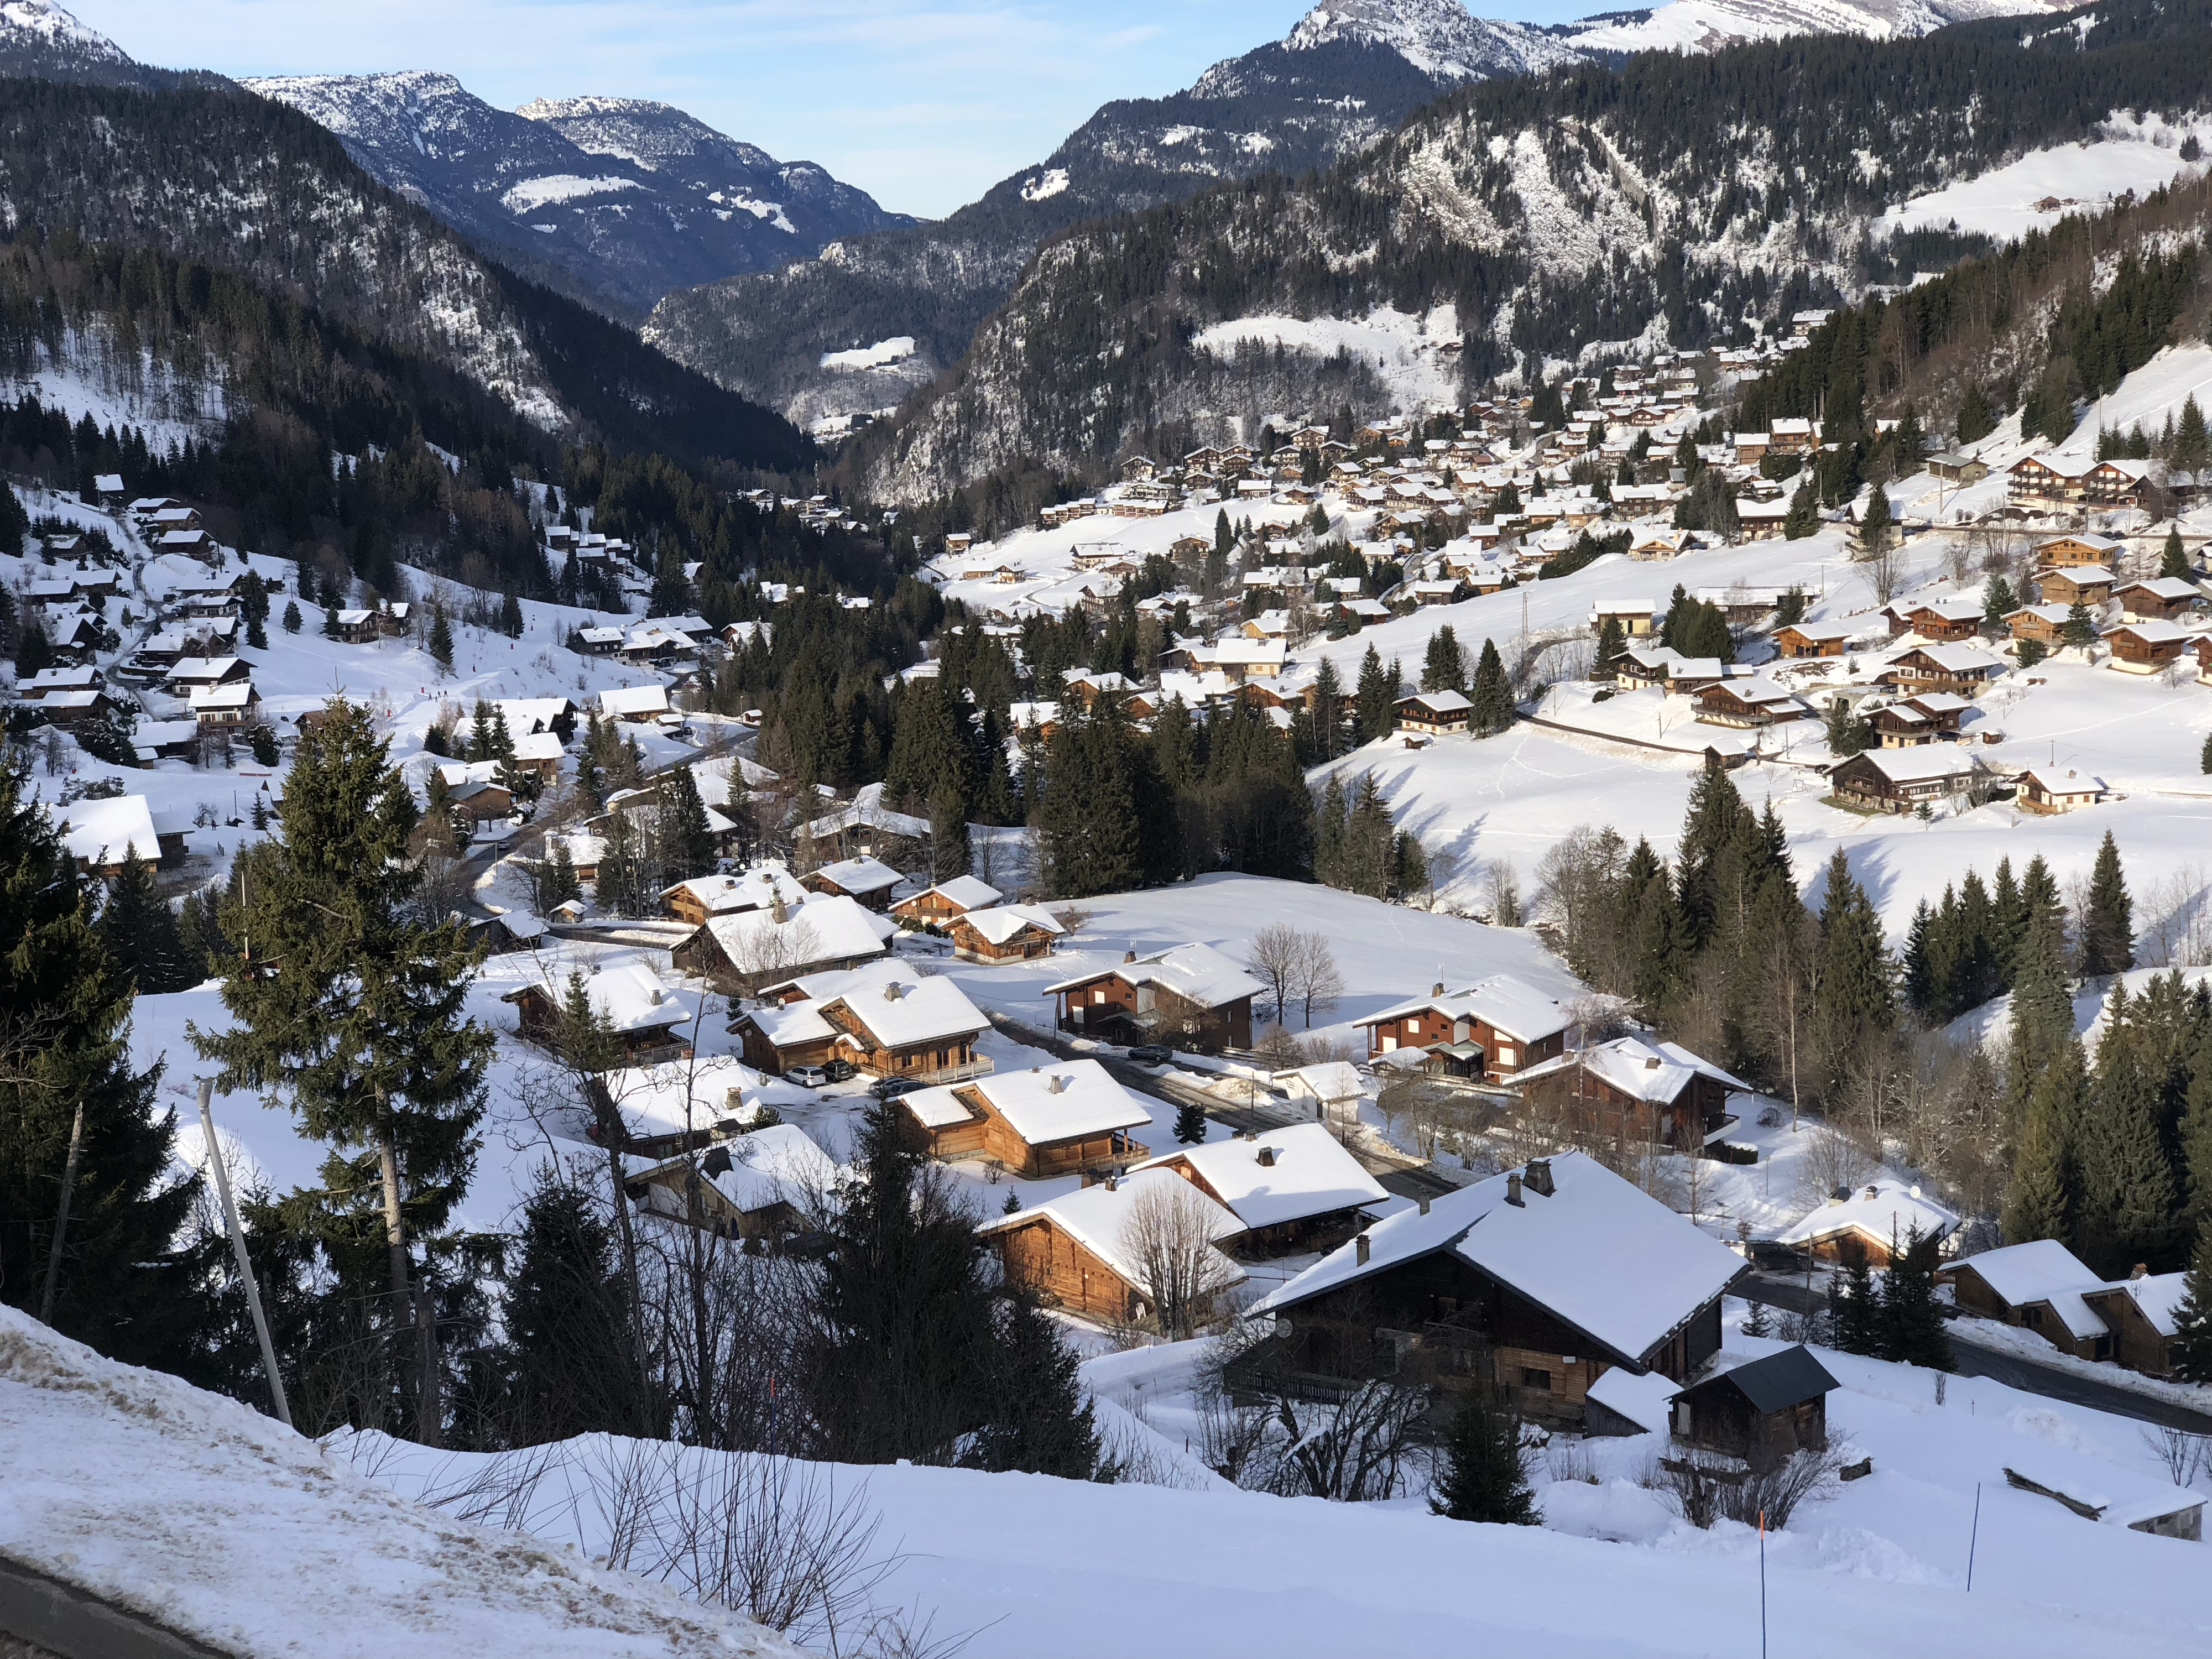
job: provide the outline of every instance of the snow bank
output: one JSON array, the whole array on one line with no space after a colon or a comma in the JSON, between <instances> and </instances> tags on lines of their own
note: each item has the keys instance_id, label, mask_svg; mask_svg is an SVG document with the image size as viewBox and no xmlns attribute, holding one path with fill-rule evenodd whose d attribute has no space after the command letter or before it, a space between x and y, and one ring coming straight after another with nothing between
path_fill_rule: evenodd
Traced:
<instances>
[{"instance_id":1,"label":"snow bank","mask_svg":"<svg viewBox=\"0 0 2212 1659\"><path fill-rule=\"evenodd\" d=\"M509 188L501 198L501 205L517 216L526 215L544 206L641 187L636 181L617 174L586 178L573 174L554 174L523 181Z\"/></svg>"},{"instance_id":2,"label":"snow bank","mask_svg":"<svg viewBox=\"0 0 2212 1659\"><path fill-rule=\"evenodd\" d=\"M62 1581L243 1659L314 1653L320 1659L366 1659L404 1651L412 1659L477 1659L491 1652L559 1656L793 1655L799 1651L739 1614L689 1603L668 1588L593 1565L574 1551L462 1522L401 1497L245 1406L169 1376L112 1362L9 1308L0 1307L0 1551Z\"/></svg>"},{"instance_id":3,"label":"snow bank","mask_svg":"<svg viewBox=\"0 0 2212 1659\"><path fill-rule=\"evenodd\" d=\"M823 354L819 367L831 371L859 371L882 368L909 359L916 353L916 337L904 335L890 337L871 346Z\"/></svg>"}]
</instances>

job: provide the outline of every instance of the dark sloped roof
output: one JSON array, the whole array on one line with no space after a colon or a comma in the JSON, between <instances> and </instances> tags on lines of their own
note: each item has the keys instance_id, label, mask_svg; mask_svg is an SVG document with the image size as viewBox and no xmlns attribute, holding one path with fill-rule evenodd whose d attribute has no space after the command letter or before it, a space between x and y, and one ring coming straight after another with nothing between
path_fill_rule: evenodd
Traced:
<instances>
[{"instance_id":1,"label":"dark sloped roof","mask_svg":"<svg viewBox=\"0 0 2212 1659\"><path fill-rule=\"evenodd\" d=\"M1808 1349L1801 1344L1709 1378L1684 1392L1690 1396L1724 1385L1732 1385L1762 1414L1779 1411L1826 1394L1839 1386Z\"/></svg>"}]
</instances>

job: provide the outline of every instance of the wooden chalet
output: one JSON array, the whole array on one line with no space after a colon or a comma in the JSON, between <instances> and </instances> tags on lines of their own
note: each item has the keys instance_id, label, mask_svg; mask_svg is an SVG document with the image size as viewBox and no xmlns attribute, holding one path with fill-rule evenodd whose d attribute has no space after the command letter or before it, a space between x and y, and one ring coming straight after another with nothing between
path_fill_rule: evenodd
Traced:
<instances>
[{"instance_id":1,"label":"wooden chalet","mask_svg":"<svg viewBox=\"0 0 2212 1659\"><path fill-rule=\"evenodd\" d=\"M971 876L962 876L933 886L891 906L891 915L899 921L916 921L933 931L938 931L940 925L969 911L998 904L1004 896L999 890Z\"/></svg>"},{"instance_id":2,"label":"wooden chalet","mask_svg":"<svg viewBox=\"0 0 2212 1659\"><path fill-rule=\"evenodd\" d=\"M2008 501L2016 505L2075 506L2085 500L2087 486L2087 463L2055 461L2047 457L2031 455L2018 460L2007 469L2007 490Z\"/></svg>"},{"instance_id":3,"label":"wooden chalet","mask_svg":"<svg viewBox=\"0 0 2212 1659\"><path fill-rule=\"evenodd\" d=\"M170 869L181 866L187 855L186 830L180 819L167 829L159 827L145 795L126 795L102 799L82 798L59 809L59 830L63 845L82 874L106 878L118 877L133 855L150 866Z\"/></svg>"},{"instance_id":4,"label":"wooden chalet","mask_svg":"<svg viewBox=\"0 0 2212 1659\"><path fill-rule=\"evenodd\" d=\"M1926 602L1912 606L1905 614L1910 631L1922 638L1941 641L1971 640L1978 636L1984 616L1984 603L1978 598L1965 597Z\"/></svg>"},{"instance_id":5,"label":"wooden chalet","mask_svg":"<svg viewBox=\"0 0 2212 1659\"><path fill-rule=\"evenodd\" d=\"M806 903L808 890L792 877L781 864L766 860L738 874L716 874L694 877L665 888L657 895L665 913L672 918L698 927L714 916L742 914L770 908L779 902L791 908Z\"/></svg>"},{"instance_id":6,"label":"wooden chalet","mask_svg":"<svg viewBox=\"0 0 2212 1659\"><path fill-rule=\"evenodd\" d=\"M1270 1365L1330 1397L1359 1378L1394 1376L1437 1389L1443 1399L1472 1388L1492 1389L1520 1414L1555 1426L1583 1427L1590 1386L1613 1368L1686 1381L1721 1347L1721 1297L1745 1267L1736 1254L1584 1153L1569 1151L1458 1190L1382 1219L1255 1304L1253 1313L1274 1316L1279 1334L1240 1364Z\"/></svg>"},{"instance_id":7,"label":"wooden chalet","mask_svg":"<svg viewBox=\"0 0 2212 1659\"><path fill-rule=\"evenodd\" d=\"M1961 717L1969 702L1950 693L1928 692L1887 704L1869 711L1869 719L1882 748L1915 747L1941 739L1954 738L1960 734Z\"/></svg>"},{"instance_id":8,"label":"wooden chalet","mask_svg":"<svg viewBox=\"0 0 2212 1659\"><path fill-rule=\"evenodd\" d=\"M1152 1112L1096 1060L1079 1060L1008 1073L994 1073L899 1096L896 1103L911 1121L916 1143L929 1156L948 1161L975 1158L985 1159L1025 1180L1117 1170L1150 1157L1150 1150L1129 1133L1150 1126Z\"/></svg>"},{"instance_id":9,"label":"wooden chalet","mask_svg":"<svg viewBox=\"0 0 2212 1659\"><path fill-rule=\"evenodd\" d=\"M103 690L96 689L47 690L34 702L26 705L37 722L64 729L82 725L92 725L111 720L118 708Z\"/></svg>"},{"instance_id":10,"label":"wooden chalet","mask_svg":"<svg viewBox=\"0 0 2212 1659\"><path fill-rule=\"evenodd\" d=\"M2033 579L2041 604L2070 605L2078 603L2093 607L2100 606L2111 598L2117 580L2110 568L2093 565L2056 568L2041 572Z\"/></svg>"},{"instance_id":11,"label":"wooden chalet","mask_svg":"<svg viewBox=\"0 0 2212 1659\"><path fill-rule=\"evenodd\" d=\"M682 1029L695 1022L700 1012L697 992L664 986L651 969L639 963L592 969L581 980L592 1010L602 1020L620 1049L623 1066L645 1066L688 1058L693 1050ZM550 982L526 984L501 998L517 1009L521 1036L543 1047L557 1043L562 1035L566 985Z\"/></svg>"},{"instance_id":12,"label":"wooden chalet","mask_svg":"<svg viewBox=\"0 0 2212 1659\"><path fill-rule=\"evenodd\" d=\"M1989 477L1990 468L1986 463L1976 458L1952 452L1943 452L1927 457L1926 468L1931 476L1942 480L1964 484L1978 483Z\"/></svg>"},{"instance_id":13,"label":"wooden chalet","mask_svg":"<svg viewBox=\"0 0 2212 1659\"><path fill-rule=\"evenodd\" d=\"M1646 638L1654 631L1656 617L1648 603L1599 605L1592 613L1592 631L1594 635L1601 634L1607 621L1615 622L1626 639Z\"/></svg>"},{"instance_id":14,"label":"wooden chalet","mask_svg":"<svg viewBox=\"0 0 2212 1659\"><path fill-rule=\"evenodd\" d=\"M2153 1376L2171 1376L2174 1370L2173 1341L2179 1333L2179 1318L2186 1288L2185 1273L2178 1272L2154 1275L2138 1264L2128 1279L2082 1292L2082 1301L2105 1322L2112 1340L2112 1357L2122 1366Z\"/></svg>"},{"instance_id":15,"label":"wooden chalet","mask_svg":"<svg viewBox=\"0 0 2212 1659\"><path fill-rule=\"evenodd\" d=\"M809 895L803 905L787 905L780 898L766 908L712 916L671 950L672 963L685 972L702 975L724 994L749 994L763 985L807 973L848 969L884 955L896 927L846 896Z\"/></svg>"},{"instance_id":16,"label":"wooden chalet","mask_svg":"<svg viewBox=\"0 0 2212 1659\"><path fill-rule=\"evenodd\" d=\"M950 978L918 975L902 963L885 961L849 969L807 974L767 990L761 1006L739 1014L731 1024L746 1063L764 1073L781 1075L794 1066L841 1058L873 1076L902 1078L936 1085L988 1073L994 1063L975 1053L975 1043L989 1022Z\"/></svg>"},{"instance_id":17,"label":"wooden chalet","mask_svg":"<svg viewBox=\"0 0 2212 1659\"><path fill-rule=\"evenodd\" d=\"M2203 635L2194 641L2191 648L2197 659L2198 668L2197 677L2200 683L2212 685L2212 635Z\"/></svg>"},{"instance_id":18,"label":"wooden chalet","mask_svg":"<svg viewBox=\"0 0 2212 1659\"><path fill-rule=\"evenodd\" d=\"M235 681L227 684L194 688L189 696L189 708L202 728L250 726L258 722L260 696L250 681Z\"/></svg>"},{"instance_id":19,"label":"wooden chalet","mask_svg":"<svg viewBox=\"0 0 2212 1659\"><path fill-rule=\"evenodd\" d=\"M2130 581L2118 586L2112 597L2120 604L2124 620L2133 623L2152 621L2179 622L2191 616L2203 604L2203 596L2196 584L2177 577L2163 577Z\"/></svg>"},{"instance_id":20,"label":"wooden chalet","mask_svg":"<svg viewBox=\"0 0 2212 1659\"><path fill-rule=\"evenodd\" d=\"M1974 782L1979 771L1973 759L1953 745L1929 745L1895 750L1875 750L1850 757L1832 767L1828 775L1833 794L1844 803L1900 814L1966 792Z\"/></svg>"},{"instance_id":21,"label":"wooden chalet","mask_svg":"<svg viewBox=\"0 0 2212 1659\"><path fill-rule=\"evenodd\" d=\"M809 891L832 896L849 896L870 910L883 911L889 907L890 892L905 878L902 873L871 857L861 856L823 866L799 877L799 884Z\"/></svg>"},{"instance_id":22,"label":"wooden chalet","mask_svg":"<svg viewBox=\"0 0 2212 1659\"><path fill-rule=\"evenodd\" d=\"M1346 1149L1327 1123L1313 1122L1243 1133L1227 1139L1180 1148L1131 1169L1133 1177L1150 1169L1170 1169L1237 1217L1242 1230L1224 1243L1230 1254L1248 1260L1334 1249L1347 1241L1366 1220L1361 1209L1386 1203L1389 1194Z\"/></svg>"},{"instance_id":23,"label":"wooden chalet","mask_svg":"<svg viewBox=\"0 0 2212 1659\"><path fill-rule=\"evenodd\" d=\"M2001 659L1974 647L1956 643L1932 643L1910 648L1892 659L1878 678L1881 683L1908 691L1942 690L1972 697L2005 666Z\"/></svg>"},{"instance_id":24,"label":"wooden chalet","mask_svg":"<svg viewBox=\"0 0 2212 1659\"><path fill-rule=\"evenodd\" d=\"M1048 1304L1079 1316L1110 1325L1138 1322L1152 1313L1157 1292L1139 1251L1131 1248L1144 1206L1168 1201L1154 1194L1170 1194L1181 1213L1192 1218L1209 1239L1203 1279L1211 1288L1204 1300L1213 1303L1246 1278L1243 1269L1220 1249L1220 1243L1243 1231L1237 1218L1224 1206L1165 1170L1156 1169L1125 1178L1111 1177L986 1224L978 1231L998 1255L1006 1279L1036 1290Z\"/></svg>"},{"instance_id":25,"label":"wooden chalet","mask_svg":"<svg viewBox=\"0 0 2212 1659\"><path fill-rule=\"evenodd\" d=\"M1780 1234L1777 1242L1796 1248L1816 1260L1846 1262L1855 1257L1876 1269L1888 1266L1893 1251L1901 1253L1914 1233L1941 1249L1951 1239L1960 1224L1957 1214L1926 1196L1918 1186L1883 1178L1857 1188L1841 1188Z\"/></svg>"},{"instance_id":26,"label":"wooden chalet","mask_svg":"<svg viewBox=\"0 0 2212 1659\"><path fill-rule=\"evenodd\" d=\"M1055 999L1058 1029L1110 1041L1141 1042L1165 1037L1191 1048L1249 1048L1252 1039L1251 1004L1264 987L1225 955L1204 944L1189 944L1139 957L1130 951L1120 964L1060 981L1042 993Z\"/></svg>"},{"instance_id":27,"label":"wooden chalet","mask_svg":"<svg viewBox=\"0 0 2212 1659\"><path fill-rule=\"evenodd\" d=\"M1464 694L1455 690L1424 691L1400 699L1395 705L1396 728L1401 732L1433 735L1463 733L1468 731L1472 703Z\"/></svg>"},{"instance_id":28,"label":"wooden chalet","mask_svg":"<svg viewBox=\"0 0 2212 1659\"><path fill-rule=\"evenodd\" d=\"M1404 1001L1364 1019L1370 1059L1419 1053L1423 1069L1504 1083L1528 1068L1562 1055L1573 1018L1559 1002L1506 975L1497 975L1449 994L1441 981L1434 985L1429 996Z\"/></svg>"},{"instance_id":29,"label":"wooden chalet","mask_svg":"<svg viewBox=\"0 0 2212 1659\"><path fill-rule=\"evenodd\" d=\"M1787 659L1837 657L1844 654L1847 645L1858 630L1848 623L1796 623L1778 628L1772 636L1779 656Z\"/></svg>"},{"instance_id":30,"label":"wooden chalet","mask_svg":"<svg viewBox=\"0 0 2212 1659\"><path fill-rule=\"evenodd\" d=\"M816 1206L842 1174L834 1161L797 1126L769 1124L661 1162L625 1158L626 1164L645 1164L625 1171L624 1192L642 1214L696 1227L725 1238L769 1240L805 1230Z\"/></svg>"},{"instance_id":31,"label":"wooden chalet","mask_svg":"<svg viewBox=\"0 0 2212 1659\"><path fill-rule=\"evenodd\" d=\"M1524 1097L1539 1104L1581 1138L1609 1142L1622 1153L1640 1146L1662 1146L1698 1157L1738 1121L1726 1111L1731 1093L1748 1091L1751 1086L1675 1043L1653 1044L1631 1036L1571 1052L1522 1072L1516 1083Z\"/></svg>"},{"instance_id":32,"label":"wooden chalet","mask_svg":"<svg viewBox=\"0 0 2212 1659\"><path fill-rule=\"evenodd\" d=\"M1951 1285L1955 1304L1962 1310L2034 1332L2061 1350L2084 1359L2111 1358L2115 1346L2110 1327L2082 1296L2104 1282L2058 1241L2044 1239L2012 1245L1956 1260L1936 1274L1938 1282Z\"/></svg>"},{"instance_id":33,"label":"wooden chalet","mask_svg":"<svg viewBox=\"0 0 2212 1659\"><path fill-rule=\"evenodd\" d=\"M2116 569L2126 545L2117 538L2084 533L2055 536L2038 542L2032 555L2038 568L2069 568L2098 566Z\"/></svg>"},{"instance_id":34,"label":"wooden chalet","mask_svg":"<svg viewBox=\"0 0 2212 1659\"><path fill-rule=\"evenodd\" d=\"M1057 918L1042 907L1024 904L1003 904L962 913L942 927L953 943L956 957L979 963L999 963L1034 959L1048 956L1066 930Z\"/></svg>"},{"instance_id":35,"label":"wooden chalet","mask_svg":"<svg viewBox=\"0 0 2212 1659\"><path fill-rule=\"evenodd\" d=\"M2101 779L2071 769L2037 768L2022 772L2016 780L2016 804L2022 811L2043 815L2055 815L2094 805L2105 793Z\"/></svg>"},{"instance_id":36,"label":"wooden chalet","mask_svg":"<svg viewBox=\"0 0 2212 1659\"><path fill-rule=\"evenodd\" d=\"M2033 605L2008 612L2004 620L2010 636L2016 641L2032 639L2049 650L2055 650L2065 644L2064 633L2070 614L2070 607L2061 605Z\"/></svg>"},{"instance_id":37,"label":"wooden chalet","mask_svg":"<svg viewBox=\"0 0 2212 1659\"><path fill-rule=\"evenodd\" d=\"M1773 682L1755 677L1739 680L1725 680L1703 688L1694 695L1697 721L1741 729L1757 729L1809 717L1810 711L1793 693Z\"/></svg>"},{"instance_id":38,"label":"wooden chalet","mask_svg":"<svg viewBox=\"0 0 2212 1659\"><path fill-rule=\"evenodd\" d=\"M2102 635L2111 653L2107 665L2119 672L2154 675L2180 660L2197 637L2172 622L2163 621L2127 622L2105 630Z\"/></svg>"},{"instance_id":39,"label":"wooden chalet","mask_svg":"<svg viewBox=\"0 0 2212 1659\"><path fill-rule=\"evenodd\" d=\"M1827 1445L1826 1396L1840 1385L1805 1346L1798 1344L1768 1356L1715 1373L1682 1389L1673 1401L1673 1433L1678 1442L1743 1460L1755 1469L1771 1468L1800 1450L1824 1451Z\"/></svg>"}]
</instances>

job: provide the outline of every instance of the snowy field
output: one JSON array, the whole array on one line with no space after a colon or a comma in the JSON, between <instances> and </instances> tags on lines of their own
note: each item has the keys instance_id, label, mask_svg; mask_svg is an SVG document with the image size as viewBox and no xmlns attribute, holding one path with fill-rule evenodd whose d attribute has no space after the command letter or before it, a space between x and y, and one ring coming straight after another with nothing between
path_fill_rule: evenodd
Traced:
<instances>
[{"instance_id":1,"label":"snowy field","mask_svg":"<svg viewBox=\"0 0 2212 1659\"><path fill-rule=\"evenodd\" d=\"M2183 161L2179 149L2187 137L2212 137L2212 124L2192 120L2172 126L2154 116L2140 125L2118 116L2102 129L2106 135L2088 143L2039 149L2006 165L1892 206L1870 228L1877 240L1899 230L1950 228L2009 242L2034 229L2047 229L2067 215L2100 212L2122 193L2148 194L2188 171L2201 171L2202 164Z\"/></svg>"},{"instance_id":2,"label":"snowy field","mask_svg":"<svg viewBox=\"0 0 2212 1659\"><path fill-rule=\"evenodd\" d=\"M1190 1386L1196 1343L1100 1358L1084 1370L1122 1449L1146 1448L1158 1484L1093 1486L1046 1478L902 1467L836 1469L837 1486L881 1517L883 1556L897 1563L878 1595L933 1615L939 1633L968 1632L970 1656L1367 1656L1568 1651L1580 1656L1739 1655L1759 1651L1759 1542L1751 1529L1725 1522L1698 1532L1639 1480L1663 1447L1657 1435L1588 1443L1561 1437L1530 1461L1547 1525L1530 1528L1474 1527L1430 1516L1419 1496L1358 1506L1235 1492L1189 1463L1183 1440L1197 1434ZM1966 1654L2195 1654L2212 1632L2212 1583L2200 1570L2204 1547L2094 1522L2004 1484L2007 1466L2094 1491L2133 1513L2177 1499L2141 1425L1968 1379L1822 1352L1841 1389L1828 1401L1831 1433L1875 1468L1766 1540L1767 1640L1773 1653L1891 1656L1908 1630L1914 1649ZM570 1443L532 1500L529 1522L550 1541L604 1550L608 1525L598 1493L621 1449L600 1440ZM453 1489L480 1471L481 1459L441 1455L363 1436L340 1447L404 1493ZM1781 1346L1730 1329L1723 1363L1740 1363ZM1964 1585L1978 1489L1981 1510L1972 1596ZM717 1454L684 1453L689 1479L710 1478Z\"/></svg>"},{"instance_id":3,"label":"snowy field","mask_svg":"<svg viewBox=\"0 0 2212 1659\"><path fill-rule=\"evenodd\" d=\"M1344 354L1373 368L1400 408L1418 409L1454 405L1461 396L1458 360L1441 349L1461 343L1461 331L1455 307L1447 304L1423 315L1408 314L1385 305L1360 319L1260 315L1213 324L1194 337L1192 346L1230 361L1245 348L1276 349L1325 361Z\"/></svg>"}]
</instances>

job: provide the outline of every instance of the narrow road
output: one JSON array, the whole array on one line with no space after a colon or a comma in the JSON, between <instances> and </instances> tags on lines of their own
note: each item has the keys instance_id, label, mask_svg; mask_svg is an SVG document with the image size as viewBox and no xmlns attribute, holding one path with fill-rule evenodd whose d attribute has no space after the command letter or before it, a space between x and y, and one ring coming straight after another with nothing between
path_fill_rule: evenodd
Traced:
<instances>
[{"instance_id":1,"label":"narrow road","mask_svg":"<svg viewBox=\"0 0 2212 1659\"><path fill-rule=\"evenodd\" d=\"M2212 1436L2212 1414L2055 1365L2042 1364L2010 1351L1978 1345L1970 1339L1977 1321L1960 1317L1947 1326L1956 1368L1960 1375L1986 1377L2020 1390L2148 1423ZM1769 1305L1802 1313L1826 1307L1826 1295L1817 1289L1808 1294L1802 1279L1754 1272L1739 1279L1730 1293Z\"/></svg>"},{"instance_id":2,"label":"narrow road","mask_svg":"<svg viewBox=\"0 0 2212 1659\"><path fill-rule=\"evenodd\" d=\"M1960 1329L1970 1322L1962 1320L1951 1325L1952 1348L1960 1374L1988 1377L2018 1389L2155 1425L2181 1429L2201 1435L2212 1435L2212 1416L2148 1395L2080 1376L2068 1370L2039 1364L2008 1351L1982 1346L1962 1338Z\"/></svg>"}]
</instances>

